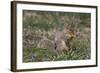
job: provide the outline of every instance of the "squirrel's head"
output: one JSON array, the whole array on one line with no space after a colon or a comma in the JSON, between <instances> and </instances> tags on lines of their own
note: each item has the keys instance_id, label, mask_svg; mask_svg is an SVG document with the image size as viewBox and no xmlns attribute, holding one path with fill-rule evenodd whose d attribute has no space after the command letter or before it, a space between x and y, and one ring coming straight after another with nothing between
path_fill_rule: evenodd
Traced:
<instances>
[{"instance_id":1,"label":"squirrel's head","mask_svg":"<svg viewBox=\"0 0 100 73\"><path fill-rule=\"evenodd\" d=\"M68 28L64 29L64 33L65 33L68 39L72 39L77 37L81 34L79 33L81 32L70 29L66 29Z\"/></svg>"}]
</instances>

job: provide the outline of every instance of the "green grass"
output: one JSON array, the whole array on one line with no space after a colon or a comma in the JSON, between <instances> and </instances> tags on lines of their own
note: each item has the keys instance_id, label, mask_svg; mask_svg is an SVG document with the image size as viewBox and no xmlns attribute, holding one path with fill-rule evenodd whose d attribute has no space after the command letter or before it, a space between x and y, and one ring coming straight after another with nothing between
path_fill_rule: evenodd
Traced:
<instances>
[{"instance_id":1,"label":"green grass","mask_svg":"<svg viewBox=\"0 0 100 73\"><path fill-rule=\"evenodd\" d=\"M25 49L24 51L23 58L23 62L35 62L48 61L59 61L72 60L79 60L90 59L90 53L89 48L85 49L87 48L81 48L71 49L73 50L65 53L64 52L57 54L56 54L51 51L47 49L35 48L31 48L33 49ZM32 58L33 57L35 58Z\"/></svg>"},{"instance_id":2,"label":"green grass","mask_svg":"<svg viewBox=\"0 0 100 73\"><path fill-rule=\"evenodd\" d=\"M30 62L35 62L50 61L60 61L75 60L84 60L89 59L92 57L90 56L91 54L90 42L86 39L82 37L78 37L80 38L75 38L70 41L70 46L71 50L67 52L57 53L55 53L51 50L47 48L24 48L23 51L23 62L27 62L25 63Z\"/></svg>"}]
</instances>

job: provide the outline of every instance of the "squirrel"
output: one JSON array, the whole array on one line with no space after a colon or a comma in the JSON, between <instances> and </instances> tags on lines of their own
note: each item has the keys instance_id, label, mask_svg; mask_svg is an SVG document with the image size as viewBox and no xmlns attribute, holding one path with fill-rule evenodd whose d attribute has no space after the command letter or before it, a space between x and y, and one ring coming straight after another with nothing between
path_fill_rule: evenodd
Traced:
<instances>
[{"instance_id":1,"label":"squirrel","mask_svg":"<svg viewBox=\"0 0 100 73\"><path fill-rule=\"evenodd\" d=\"M41 40L38 45L39 48L45 48L50 49L55 53L67 52L71 49L69 44L73 38L77 37L78 33L68 29L64 29L63 31L57 30L54 35L54 40L49 40L49 39L45 37L42 39Z\"/></svg>"}]
</instances>

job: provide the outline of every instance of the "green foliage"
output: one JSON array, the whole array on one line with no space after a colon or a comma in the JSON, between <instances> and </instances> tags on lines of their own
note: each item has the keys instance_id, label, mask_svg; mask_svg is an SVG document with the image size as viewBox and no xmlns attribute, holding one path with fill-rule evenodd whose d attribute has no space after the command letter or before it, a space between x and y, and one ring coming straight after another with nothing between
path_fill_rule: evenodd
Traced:
<instances>
[{"instance_id":1,"label":"green foliage","mask_svg":"<svg viewBox=\"0 0 100 73\"><path fill-rule=\"evenodd\" d=\"M88 49L84 48L79 48L81 49L77 48L75 50L68 52L65 53L63 52L59 54L56 54L49 50L50 49L37 48L33 48L30 50L31 54L27 52L29 52L29 49L23 51L25 52L23 53L27 53L28 57L23 59L24 62L32 62L45 61L58 61L71 60L79 60L86 59L90 59L90 51L88 50L89 48ZM33 56L34 58L35 59L32 58ZM25 58L25 54L24 55Z\"/></svg>"}]
</instances>

